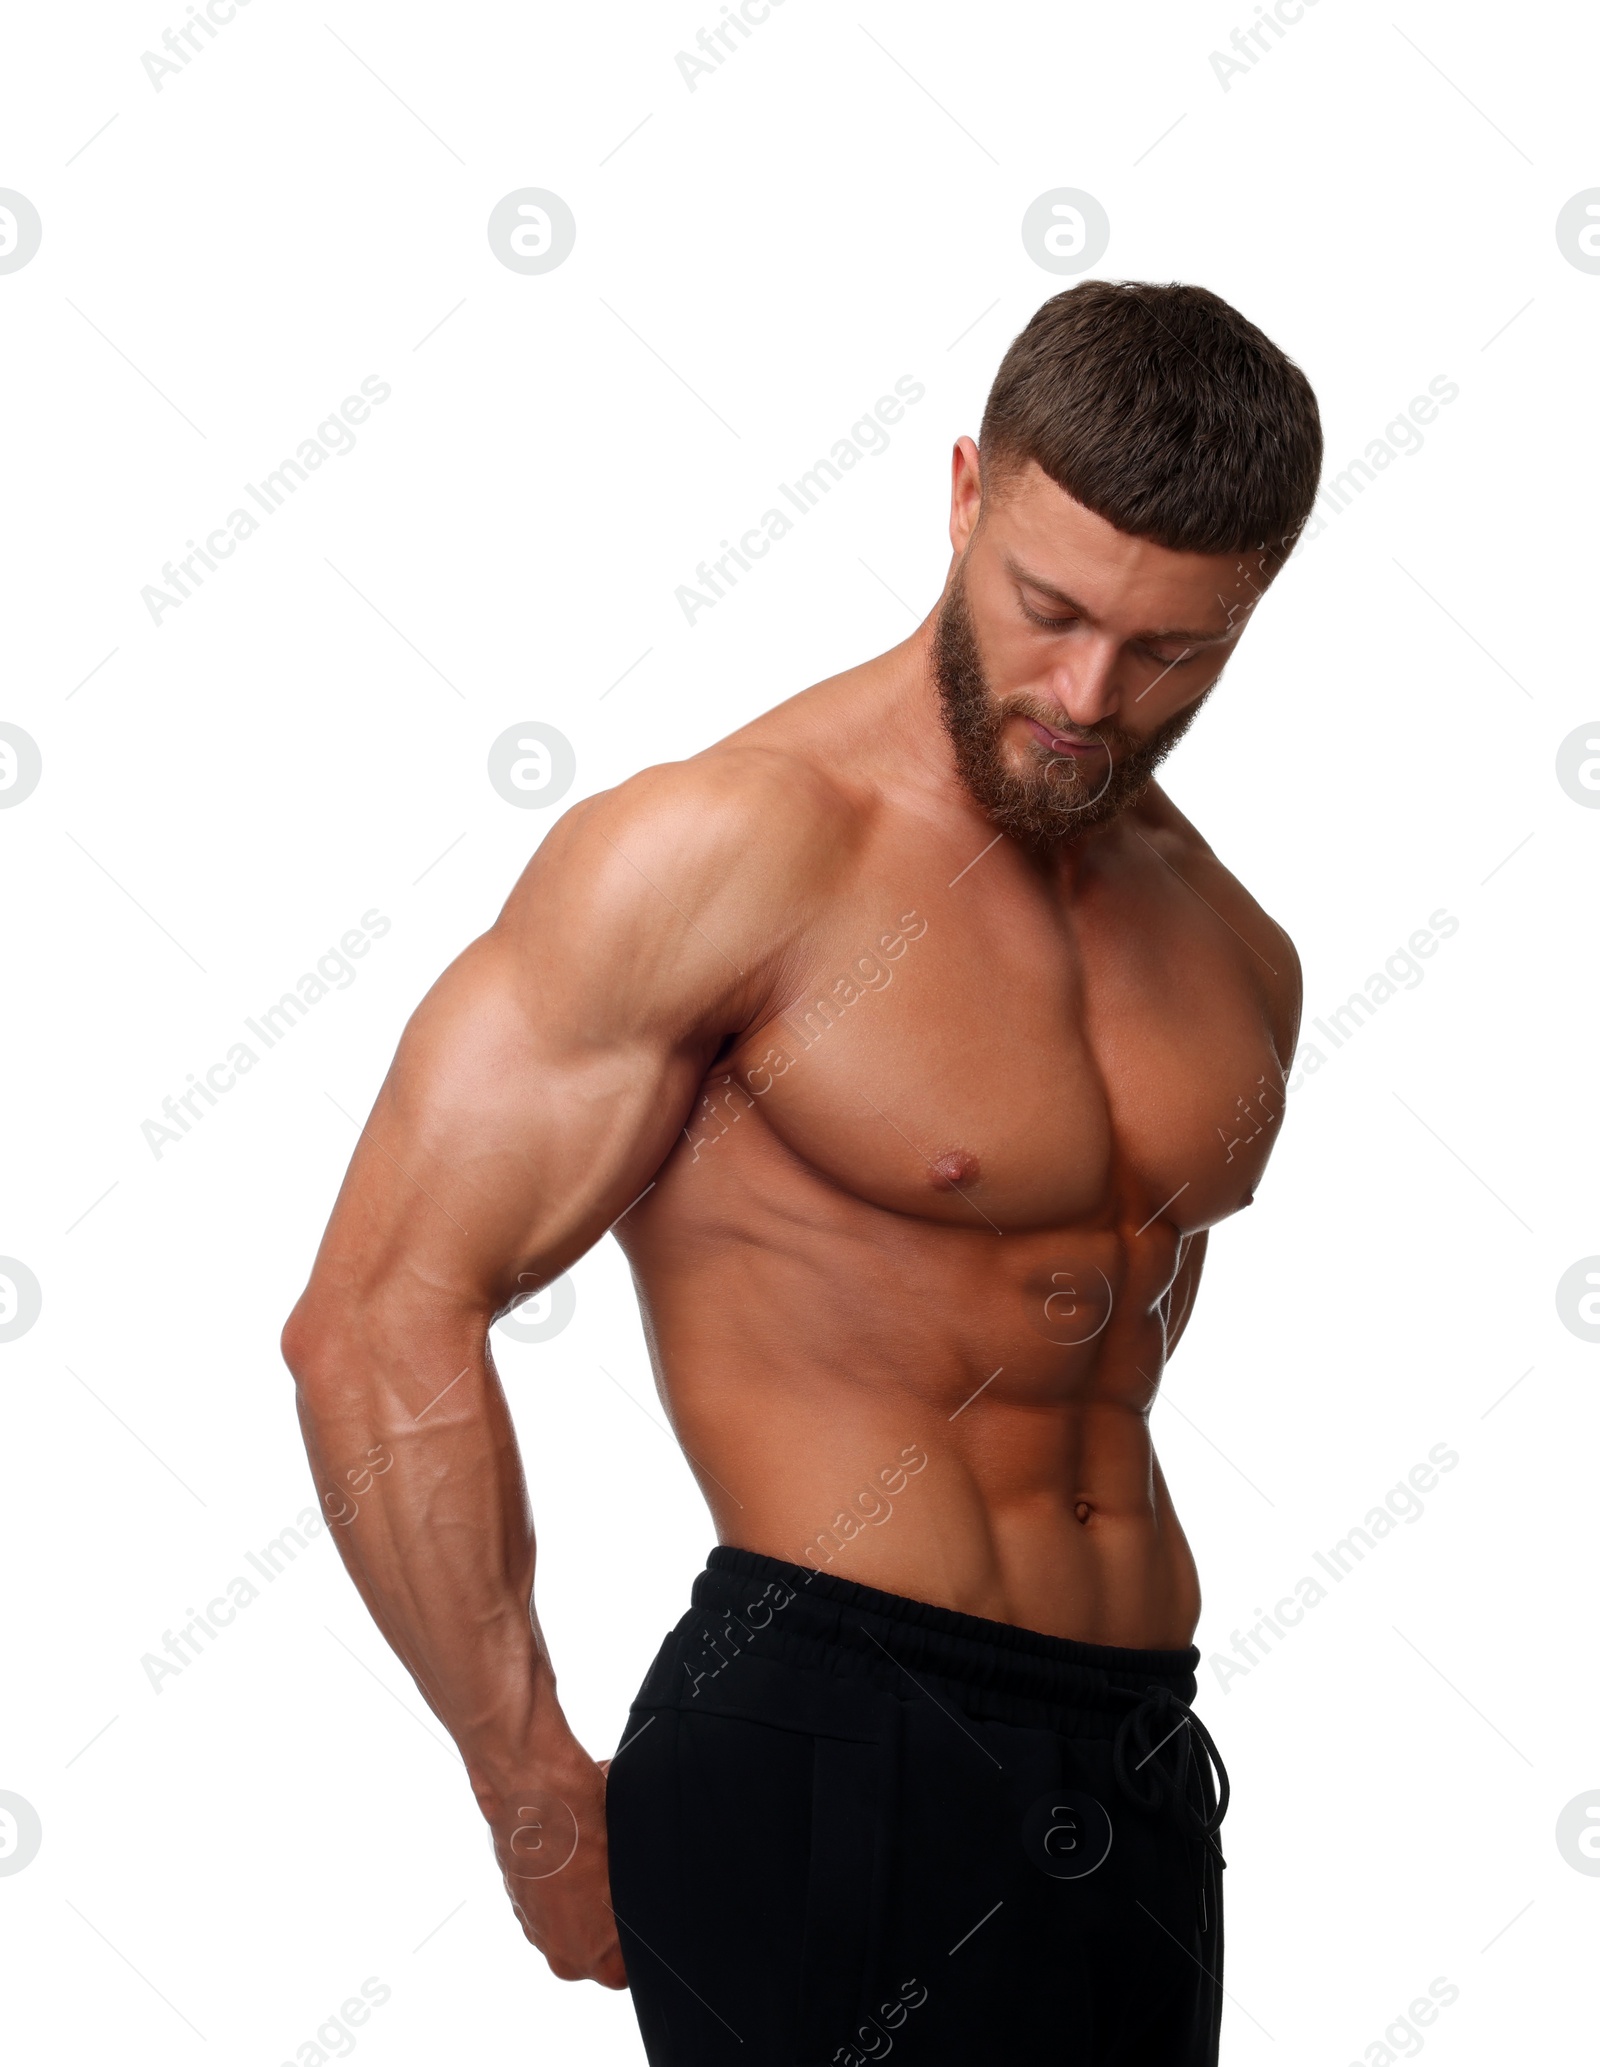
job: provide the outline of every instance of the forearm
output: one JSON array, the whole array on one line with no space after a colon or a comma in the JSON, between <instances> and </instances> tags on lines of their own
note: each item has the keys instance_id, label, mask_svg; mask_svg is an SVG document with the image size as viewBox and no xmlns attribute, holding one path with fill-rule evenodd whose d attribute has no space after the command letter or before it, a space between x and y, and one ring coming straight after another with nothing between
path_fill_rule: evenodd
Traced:
<instances>
[{"instance_id":1,"label":"forearm","mask_svg":"<svg viewBox=\"0 0 1600 2067\"><path fill-rule=\"evenodd\" d=\"M485 1345L483 1320L402 1328L373 1315L302 1342L292 1360L302 1432L330 1532L367 1609L458 1746L485 1813L540 1760L558 1757L569 1740L532 1607L535 1539L524 1476L506 1400Z\"/></svg>"}]
</instances>

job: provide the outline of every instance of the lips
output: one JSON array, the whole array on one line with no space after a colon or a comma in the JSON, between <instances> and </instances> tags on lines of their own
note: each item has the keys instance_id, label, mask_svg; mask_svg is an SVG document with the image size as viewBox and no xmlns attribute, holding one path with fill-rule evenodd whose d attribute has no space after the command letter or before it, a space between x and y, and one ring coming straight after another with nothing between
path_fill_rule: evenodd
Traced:
<instances>
[{"instance_id":1,"label":"lips","mask_svg":"<svg viewBox=\"0 0 1600 2067\"><path fill-rule=\"evenodd\" d=\"M1101 742L1094 740L1079 741L1055 732L1032 718L1024 718L1039 741L1056 753L1082 756L1098 752L1103 754L1106 750Z\"/></svg>"}]
</instances>

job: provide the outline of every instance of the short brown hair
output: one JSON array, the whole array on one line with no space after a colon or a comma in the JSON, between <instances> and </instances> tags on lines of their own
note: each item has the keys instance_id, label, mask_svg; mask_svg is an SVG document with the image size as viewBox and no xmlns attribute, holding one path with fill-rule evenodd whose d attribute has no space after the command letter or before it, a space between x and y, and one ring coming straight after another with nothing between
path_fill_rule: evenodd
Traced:
<instances>
[{"instance_id":1,"label":"short brown hair","mask_svg":"<svg viewBox=\"0 0 1600 2067\"><path fill-rule=\"evenodd\" d=\"M1315 394L1301 369L1251 323L1215 294L1197 285L1090 280L1043 303L1007 351L987 399L978 439L984 494L1003 493L1011 477L1031 458L1061 488L1118 529L1174 550L1219 553L1259 550L1280 562L1288 556L1313 506L1324 446Z\"/></svg>"}]
</instances>

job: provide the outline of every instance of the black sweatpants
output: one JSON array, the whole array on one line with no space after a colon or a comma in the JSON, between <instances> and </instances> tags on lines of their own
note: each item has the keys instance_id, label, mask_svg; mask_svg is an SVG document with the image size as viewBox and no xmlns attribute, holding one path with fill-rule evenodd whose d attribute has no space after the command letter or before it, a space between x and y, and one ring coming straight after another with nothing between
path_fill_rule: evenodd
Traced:
<instances>
[{"instance_id":1,"label":"black sweatpants","mask_svg":"<svg viewBox=\"0 0 1600 2067\"><path fill-rule=\"evenodd\" d=\"M850 2067L894 2053L897 2066L1208 2067L1217 2060L1223 1950L1219 1826L1228 1782L1207 1732L1190 1710L1199 1653L1082 1644L931 1606L725 1545L715 1549L641 1687L610 1769L607 1796L612 1898L636 2011L651 2067Z\"/></svg>"}]
</instances>

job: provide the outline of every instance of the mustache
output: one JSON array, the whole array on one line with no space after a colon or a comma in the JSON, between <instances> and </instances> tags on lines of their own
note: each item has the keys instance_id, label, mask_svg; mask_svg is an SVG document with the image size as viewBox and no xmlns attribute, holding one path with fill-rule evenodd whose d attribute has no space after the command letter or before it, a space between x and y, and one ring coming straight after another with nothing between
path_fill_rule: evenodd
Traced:
<instances>
[{"instance_id":1,"label":"mustache","mask_svg":"<svg viewBox=\"0 0 1600 2067\"><path fill-rule=\"evenodd\" d=\"M1128 731L1113 722L1105 721L1088 726L1062 722L1058 711L1023 693L1016 696L999 700L995 706L997 728L1008 716L1020 716L1031 719L1059 737L1073 741L1103 746L1110 752L1117 749L1133 751L1139 743Z\"/></svg>"}]
</instances>

